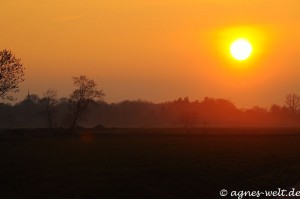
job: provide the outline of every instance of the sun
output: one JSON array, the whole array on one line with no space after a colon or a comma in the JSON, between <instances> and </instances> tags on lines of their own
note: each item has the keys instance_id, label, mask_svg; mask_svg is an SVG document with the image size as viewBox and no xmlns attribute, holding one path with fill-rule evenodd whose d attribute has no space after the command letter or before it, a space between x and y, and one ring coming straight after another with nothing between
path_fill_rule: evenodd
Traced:
<instances>
[{"instance_id":1,"label":"sun","mask_svg":"<svg viewBox=\"0 0 300 199\"><path fill-rule=\"evenodd\" d=\"M252 46L250 42L248 40L244 39L238 39L233 42L232 43L230 47L230 52L233 57L237 60L241 61L245 60L250 57L250 56L252 52Z\"/></svg>"}]
</instances>

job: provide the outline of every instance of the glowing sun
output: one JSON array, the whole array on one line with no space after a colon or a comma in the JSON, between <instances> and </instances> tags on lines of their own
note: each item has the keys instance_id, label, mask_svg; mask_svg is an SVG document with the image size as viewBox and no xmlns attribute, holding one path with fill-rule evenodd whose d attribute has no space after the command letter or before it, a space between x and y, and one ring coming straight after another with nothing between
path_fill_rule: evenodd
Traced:
<instances>
[{"instance_id":1,"label":"glowing sun","mask_svg":"<svg viewBox=\"0 0 300 199\"><path fill-rule=\"evenodd\" d=\"M250 42L245 39L237 39L231 44L230 48L230 52L233 57L237 60L242 61L248 59L252 52L252 47L250 43Z\"/></svg>"}]
</instances>

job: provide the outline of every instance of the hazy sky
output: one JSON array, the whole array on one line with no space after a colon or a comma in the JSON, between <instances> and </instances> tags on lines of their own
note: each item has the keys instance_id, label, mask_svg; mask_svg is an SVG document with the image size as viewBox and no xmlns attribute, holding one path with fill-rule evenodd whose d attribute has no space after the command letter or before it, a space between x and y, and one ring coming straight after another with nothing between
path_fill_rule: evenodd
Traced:
<instances>
[{"instance_id":1,"label":"hazy sky","mask_svg":"<svg viewBox=\"0 0 300 199\"><path fill-rule=\"evenodd\" d=\"M0 49L10 49L21 59L26 69L26 81L22 84L19 99L22 99L28 90L39 95L48 88L57 89L60 96L68 96L73 89L71 77L84 74L96 81L106 94L105 101L116 102L127 99L143 99L155 102L162 102L187 96L192 100L202 100L204 96L229 99L241 107L250 107L254 105L268 106L273 103L283 104L286 93L294 92L300 94L300 21L300 0L163 0L157 1L135 0L0 0L1 13ZM253 44L253 54L248 61L238 62L232 59L229 53L229 45L236 37L245 37Z\"/></svg>"}]
</instances>

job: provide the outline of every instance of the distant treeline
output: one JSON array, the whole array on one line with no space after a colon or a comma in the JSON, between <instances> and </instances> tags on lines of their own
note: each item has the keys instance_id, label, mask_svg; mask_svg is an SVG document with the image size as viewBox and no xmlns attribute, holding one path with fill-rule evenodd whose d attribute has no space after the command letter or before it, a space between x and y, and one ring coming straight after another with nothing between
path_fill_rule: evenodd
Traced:
<instances>
[{"instance_id":1,"label":"distant treeline","mask_svg":"<svg viewBox=\"0 0 300 199\"><path fill-rule=\"evenodd\" d=\"M201 101L190 101L187 97L164 103L154 103L140 100L132 101L123 101L119 103L107 103L103 101L94 101L90 103L87 111L84 117L78 125L85 127L93 127L99 125L107 127L216 127L253 126L287 127L300 126L300 113L298 107L295 108L294 103L288 103L288 94L285 106L272 105L270 109L267 109L256 106L250 109L239 109L231 102L225 99L215 99L206 97ZM37 95L28 95L25 99L14 105L0 103L0 128L40 128L47 127L47 122L43 116L45 112L45 104L40 102L43 100ZM53 127L68 127L67 115L69 108L68 98L60 98L55 106L52 113L53 121Z\"/></svg>"}]
</instances>

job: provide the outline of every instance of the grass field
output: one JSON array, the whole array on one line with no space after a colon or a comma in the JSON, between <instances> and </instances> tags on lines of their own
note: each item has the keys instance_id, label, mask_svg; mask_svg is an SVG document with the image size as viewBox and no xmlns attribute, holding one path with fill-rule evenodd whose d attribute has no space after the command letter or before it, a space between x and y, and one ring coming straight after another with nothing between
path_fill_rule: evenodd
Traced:
<instances>
[{"instance_id":1,"label":"grass field","mask_svg":"<svg viewBox=\"0 0 300 199\"><path fill-rule=\"evenodd\" d=\"M145 198L149 199L206 198L220 198L219 191L224 188L231 190L258 190L284 188L300 183L300 135L296 135L298 131L294 129L292 134L284 134L283 130L273 130L265 134L259 134L257 129L245 129L248 135L243 135L243 129L238 129L235 133L227 135L221 129L217 134L215 129L194 129L192 133L183 129L152 130L148 129L115 129L104 134L93 134L86 131L81 134L65 136L43 134L43 136L31 135L25 133L0 136L0 153L1 157L0 170L0 198L16 199L27 198L57 199L61 198L70 199L88 198L115 199L140 199ZM271 135L272 131L276 131L276 135ZM147 132L141 134L137 132Z\"/></svg>"}]
</instances>

